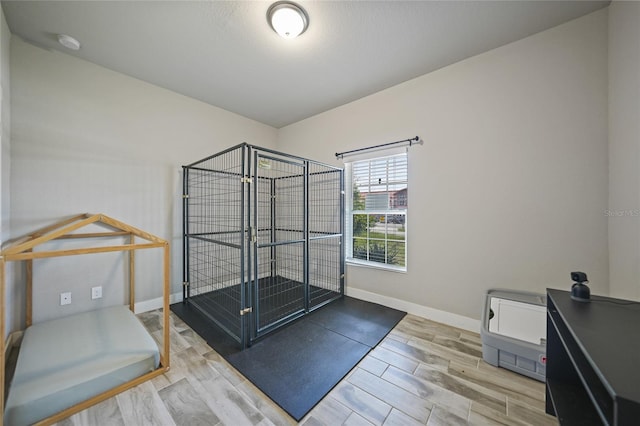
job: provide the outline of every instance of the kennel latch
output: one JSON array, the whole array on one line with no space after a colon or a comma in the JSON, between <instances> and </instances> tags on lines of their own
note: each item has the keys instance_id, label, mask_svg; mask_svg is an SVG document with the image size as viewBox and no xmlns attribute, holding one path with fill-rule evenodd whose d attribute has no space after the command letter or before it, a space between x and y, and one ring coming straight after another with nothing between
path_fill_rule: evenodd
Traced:
<instances>
[{"instance_id":1,"label":"kennel latch","mask_svg":"<svg viewBox=\"0 0 640 426\"><path fill-rule=\"evenodd\" d=\"M247 307L249 308L241 309L240 311L240 315L242 316L249 313L252 313L252 307Z\"/></svg>"}]
</instances>

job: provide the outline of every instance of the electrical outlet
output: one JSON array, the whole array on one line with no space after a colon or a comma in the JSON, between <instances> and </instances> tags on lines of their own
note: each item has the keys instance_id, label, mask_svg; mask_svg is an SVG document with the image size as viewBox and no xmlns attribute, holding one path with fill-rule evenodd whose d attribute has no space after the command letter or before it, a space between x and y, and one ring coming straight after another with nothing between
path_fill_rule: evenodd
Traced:
<instances>
[{"instance_id":1,"label":"electrical outlet","mask_svg":"<svg viewBox=\"0 0 640 426\"><path fill-rule=\"evenodd\" d=\"M98 287L92 287L91 296L92 299L95 299L102 298L102 287L100 286L96 286Z\"/></svg>"},{"instance_id":2,"label":"electrical outlet","mask_svg":"<svg viewBox=\"0 0 640 426\"><path fill-rule=\"evenodd\" d=\"M60 293L60 305L66 305L71 304L72 300L71 292L62 292L64 293Z\"/></svg>"}]
</instances>

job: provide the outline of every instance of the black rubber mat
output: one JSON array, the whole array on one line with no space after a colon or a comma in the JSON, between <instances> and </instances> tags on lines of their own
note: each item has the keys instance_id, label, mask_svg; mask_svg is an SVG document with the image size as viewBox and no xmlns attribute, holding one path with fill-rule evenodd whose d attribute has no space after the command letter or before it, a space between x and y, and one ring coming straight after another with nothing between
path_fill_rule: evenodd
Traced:
<instances>
[{"instance_id":1,"label":"black rubber mat","mask_svg":"<svg viewBox=\"0 0 640 426\"><path fill-rule=\"evenodd\" d=\"M209 345L219 353L242 374L299 422L373 347L375 347L407 313L345 296L275 332L242 351L238 349L236 342L218 329L198 311L182 303L171 305L172 311L182 319L207 341Z\"/></svg>"},{"instance_id":2,"label":"black rubber mat","mask_svg":"<svg viewBox=\"0 0 640 426\"><path fill-rule=\"evenodd\" d=\"M286 317L304 311L304 285L300 282L279 276L261 278L259 282L258 309L260 313L260 328L266 327ZM188 299L192 305L213 316L218 321L219 325L225 328L240 340L241 326L241 317L240 313L241 299L241 286L238 284L192 296ZM311 306L316 306L340 296L338 292L312 285L308 287L311 295Z\"/></svg>"},{"instance_id":3,"label":"black rubber mat","mask_svg":"<svg viewBox=\"0 0 640 426\"><path fill-rule=\"evenodd\" d=\"M329 330L333 331L370 347L375 347L403 317L406 313L377 304L345 296L312 313L308 319Z\"/></svg>"},{"instance_id":4,"label":"black rubber mat","mask_svg":"<svg viewBox=\"0 0 640 426\"><path fill-rule=\"evenodd\" d=\"M200 336L217 352L225 358L231 354L236 353L240 350L238 342L233 339L224 331L217 326L197 309L188 303L181 302L170 305L171 311L175 314L194 330Z\"/></svg>"}]
</instances>

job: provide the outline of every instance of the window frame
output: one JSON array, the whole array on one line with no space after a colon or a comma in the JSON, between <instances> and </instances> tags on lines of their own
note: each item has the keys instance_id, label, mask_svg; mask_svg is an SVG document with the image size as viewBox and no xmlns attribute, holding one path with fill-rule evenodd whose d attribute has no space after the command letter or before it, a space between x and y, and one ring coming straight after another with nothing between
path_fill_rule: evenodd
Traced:
<instances>
[{"instance_id":1,"label":"window frame","mask_svg":"<svg viewBox=\"0 0 640 426\"><path fill-rule=\"evenodd\" d=\"M345 196L346 200L345 207L345 259L348 264L352 265L405 273L408 269L408 234L407 230L408 222L408 202L401 209L392 207L395 203L392 195L395 191L388 189L393 186L404 186L404 188L396 189L395 193L403 190L407 192L401 196L404 200L408 200L409 184L409 164L408 149L401 152L389 153L381 153L377 155L345 162ZM389 180L389 163L385 168L386 180L385 184L388 197L388 204L386 208L367 209L365 204L364 210L353 210L353 191L355 184L354 167L363 163L368 163L368 177L364 186L369 187L379 185L371 180L371 162L383 160L403 155L405 164L404 169L399 171L405 176L404 180ZM354 234L353 230L354 216L360 214L370 216L375 215L385 215L384 239L374 238L370 240L369 234L370 230L368 225L366 230L365 244L368 248L371 241L383 241L385 245L385 256L387 256L388 242L403 242L404 261L402 265L387 263L388 259L383 262L369 259L355 258L353 253L354 245ZM389 238L388 218L393 215L404 215L404 239Z\"/></svg>"}]
</instances>

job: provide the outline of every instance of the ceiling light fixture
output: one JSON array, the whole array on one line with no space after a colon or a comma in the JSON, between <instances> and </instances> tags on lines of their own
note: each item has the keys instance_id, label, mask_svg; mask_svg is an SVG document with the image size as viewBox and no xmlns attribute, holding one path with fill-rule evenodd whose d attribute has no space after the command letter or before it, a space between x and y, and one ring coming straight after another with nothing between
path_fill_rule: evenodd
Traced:
<instances>
[{"instance_id":1,"label":"ceiling light fixture","mask_svg":"<svg viewBox=\"0 0 640 426\"><path fill-rule=\"evenodd\" d=\"M76 39L68 35L63 34L59 34L58 37L58 42L63 46L71 50L72 50L76 51L80 49L80 42Z\"/></svg>"},{"instance_id":2,"label":"ceiling light fixture","mask_svg":"<svg viewBox=\"0 0 640 426\"><path fill-rule=\"evenodd\" d=\"M267 20L274 31L284 38L294 38L303 33L308 28L309 20L307 13L301 6L289 1L278 1L270 6L267 12Z\"/></svg>"}]
</instances>

